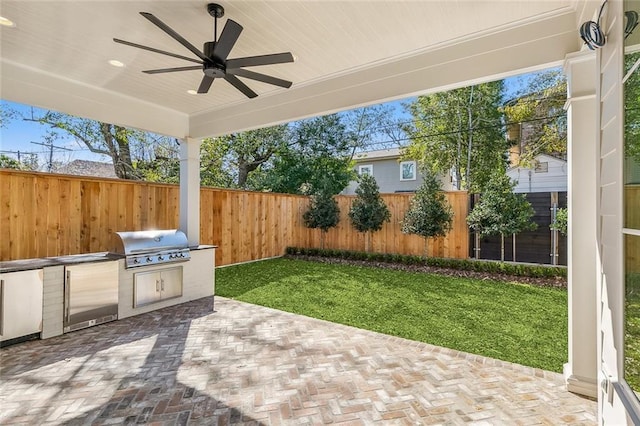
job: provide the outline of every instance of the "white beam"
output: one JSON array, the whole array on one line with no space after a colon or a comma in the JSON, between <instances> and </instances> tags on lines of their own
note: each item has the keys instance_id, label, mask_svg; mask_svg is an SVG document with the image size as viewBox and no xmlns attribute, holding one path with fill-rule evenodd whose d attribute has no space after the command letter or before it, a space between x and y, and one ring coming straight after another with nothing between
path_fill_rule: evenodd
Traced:
<instances>
[{"instance_id":1,"label":"white beam","mask_svg":"<svg viewBox=\"0 0 640 426\"><path fill-rule=\"evenodd\" d=\"M188 134L188 115L183 113L133 98L101 88L80 83L2 59L0 63L1 77L0 96L5 100L12 101L104 122L148 131L178 138L185 138Z\"/></svg>"},{"instance_id":2,"label":"white beam","mask_svg":"<svg viewBox=\"0 0 640 426\"><path fill-rule=\"evenodd\" d=\"M201 140L188 138L181 141L180 146L180 230L186 234L191 247L199 245L200 239L200 150Z\"/></svg>"},{"instance_id":3,"label":"white beam","mask_svg":"<svg viewBox=\"0 0 640 426\"><path fill-rule=\"evenodd\" d=\"M564 68L567 77L568 99L566 104L568 132L568 265L568 361L563 368L568 391L593 397L598 395L597 382L598 367L597 362L597 254L597 173L599 156L597 138L597 117L596 85L598 81L595 52L585 51L567 56Z\"/></svg>"}]
</instances>

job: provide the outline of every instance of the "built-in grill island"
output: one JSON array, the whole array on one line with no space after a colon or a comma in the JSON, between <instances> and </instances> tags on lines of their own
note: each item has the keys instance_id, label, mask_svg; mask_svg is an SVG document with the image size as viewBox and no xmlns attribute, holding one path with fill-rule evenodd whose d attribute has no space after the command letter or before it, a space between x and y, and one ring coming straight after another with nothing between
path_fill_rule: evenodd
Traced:
<instances>
[{"instance_id":1,"label":"built-in grill island","mask_svg":"<svg viewBox=\"0 0 640 426\"><path fill-rule=\"evenodd\" d=\"M83 328L121 319L206 297L212 297L215 293L215 246L207 245L189 246L186 234L178 230L155 230L151 231L118 232L111 242L110 252L90 253L35 259L26 259L0 262L1 293L5 295L5 302L20 307L17 311L0 305L0 323L4 328L0 332L0 346L38 337L45 339ZM27 275L37 277L33 286L29 286L35 293L30 295L20 291L27 288ZM24 312L25 321L21 319Z\"/></svg>"},{"instance_id":2,"label":"built-in grill island","mask_svg":"<svg viewBox=\"0 0 640 426\"><path fill-rule=\"evenodd\" d=\"M191 257L186 235L178 230L147 230L149 231L117 232L121 244L117 247L116 252L125 256L125 269L133 269L133 309L183 296L183 266L176 263L189 261ZM172 267L163 267L168 264L172 264Z\"/></svg>"}]
</instances>

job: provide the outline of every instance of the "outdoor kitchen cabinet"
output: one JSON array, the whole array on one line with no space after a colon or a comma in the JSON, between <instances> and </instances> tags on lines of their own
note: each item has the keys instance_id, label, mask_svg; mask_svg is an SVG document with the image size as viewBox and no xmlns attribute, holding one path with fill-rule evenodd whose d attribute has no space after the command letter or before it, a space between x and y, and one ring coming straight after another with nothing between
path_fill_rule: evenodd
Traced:
<instances>
[{"instance_id":1,"label":"outdoor kitchen cabinet","mask_svg":"<svg viewBox=\"0 0 640 426\"><path fill-rule=\"evenodd\" d=\"M182 296L183 273L182 266L177 267L145 272L139 272L134 274L134 308L165 300Z\"/></svg>"},{"instance_id":2,"label":"outdoor kitchen cabinet","mask_svg":"<svg viewBox=\"0 0 640 426\"><path fill-rule=\"evenodd\" d=\"M43 269L30 270L0 274L0 341L4 342L42 332L43 306Z\"/></svg>"}]
</instances>

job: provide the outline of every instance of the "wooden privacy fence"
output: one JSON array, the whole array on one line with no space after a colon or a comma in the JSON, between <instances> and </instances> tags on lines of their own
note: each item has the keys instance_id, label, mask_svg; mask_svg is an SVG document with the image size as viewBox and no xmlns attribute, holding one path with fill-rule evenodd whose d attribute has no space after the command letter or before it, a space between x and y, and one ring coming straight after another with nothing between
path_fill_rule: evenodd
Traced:
<instances>
[{"instance_id":1,"label":"wooden privacy fence","mask_svg":"<svg viewBox=\"0 0 640 426\"><path fill-rule=\"evenodd\" d=\"M380 231L374 233L371 242L371 252L423 255L425 251L425 242L423 238L415 235L406 235L401 232L401 222L412 198L412 194L386 194L382 196L391 213L390 223L385 223ZM466 220L468 209L468 197L466 191L446 192L447 199L451 206L454 213L453 228L446 237L428 240L427 252L430 257L468 258L468 251L469 235ZM337 200L340 208L340 221L337 227L329 230L325 240L325 248L365 251L365 235L354 230L348 216L348 212L355 196L338 196ZM319 233L315 233L311 246L307 245L303 247L320 247Z\"/></svg>"},{"instance_id":2,"label":"wooden privacy fence","mask_svg":"<svg viewBox=\"0 0 640 426\"><path fill-rule=\"evenodd\" d=\"M171 229L179 227L179 187L173 185L6 170L0 170L0 261L110 251L115 242L114 232L150 229ZM202 188L200 243L220 246L215 255L217 264L224 265L283 255L286 246L320 247L320 231L305 228L301 217L308 207L309 198L302 196L208 188ZM420 237L402 234L399 226L412 196L407 194L387 194L383 197L392 213L391 222L384 225L383 229L372 236L372 251L421 255L424 251L424 240ZM469 233L465 222L468 209L467 192L452 192L446 194L454 212L453 230L444 238L429 242L429 256L468 258ZM364 250L365 244L364 235L352 229L347 213L354 196L338 196L338 201L341 211L341 220L337 228L330 230L325 241L325 248Z\"/></svg>"}]
</instances>

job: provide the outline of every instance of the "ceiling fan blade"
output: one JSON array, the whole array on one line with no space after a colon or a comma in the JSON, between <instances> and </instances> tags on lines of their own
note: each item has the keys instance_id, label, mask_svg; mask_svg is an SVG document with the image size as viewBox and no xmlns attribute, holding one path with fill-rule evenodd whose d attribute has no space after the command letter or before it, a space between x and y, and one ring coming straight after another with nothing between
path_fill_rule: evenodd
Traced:
<instances>
[{"instance_id":1,"label":"ceiling fan blade","mask_svg":"<svg viewBox=\"0 0 640 426\"><path fill-rule=\"evenodd\" d=\"M259 96L235 76L230 74L226 74L225 79L237 89L243 93L246 97L253 98Z\"/></svg>"},{"instance_id":2,"label":"ceiling fan blade","mask_svg":"<svg viewBox=\"0 0 640 426\"><path fill-rule=\"evenodd\" d=\"M183 71L196 70L202 70L202 66L190 66L186 67L167 68L163 69L145 70L142 71L143 73L152 74L166 73Z\"/></svg>"},{"instance_id":3,"label":"ceiling fan blade","mask_svg":"<svg viewBox=\"0 0 640 426\"><path fill-rule=\"evenodd\" d=\"M200 85L197 91L197 93L202 94L207 93L209 90L215 78L210 76L204 75Z\"/></svg>"},{"instance_id":4,"label":"ceiling fan blade","mask_svg":"<svg viewBox=\"0 0 640 426\"><path fill-rule=\"evenodd\" d=\"M115 38L112 38L114 42L134 47L169 56L176 58L185 60L201 64L203 63L199 60L198 60L184 56L168 52L150 47L127 41Z\"/></svg>"},{"instance_id":5,"label":"ceiling fan blade","mask_svg":"<svg viewBox=\"0 0 640 426\"><path fill-rule=\"evenodd\" d=\"M230 19L228 19L223 29L219 39L216 43L213 53L214 58L219 61L224 62L238 39L243 29L241 25Z\"/></svg>"},{"instance_id":6,"label":"ceiling fan blade","mask_svg":"<svg viewBox=\"0 0 640 426\"><path fill-rule=\"evenodd\" d=\"M267 75L239 68L237 69L231 69L227 68L227 73L230 74L255 80L274 85L282 87L287 88L291 87L292 82Z\"/></svg>"},{"instance_id":7,"label":"ceiling fan blade","mask_svg":"<svg viewBox=\"0 0 640 426\"><path fill-rule=\"evenodd\" d=\"M289 52L282 53L263 55L248 57L228 59L226 63L227 68L235 68L267 65L294 62L293 55Z\"/></svg>"},{"instance_id":8,"label":"ceiling fan blade","mask_svg":"<svg viewBox=\"0 0 640 426\"><path fill-rule=\"evenodd\" d=\"M159 19L152 14L147 12L140 12L141 15L157 26L170 36L192 52L197 56L204 61L208 61L208 58L198 49L190 43L180 35Z\"/></svg>"}]
</instances>

